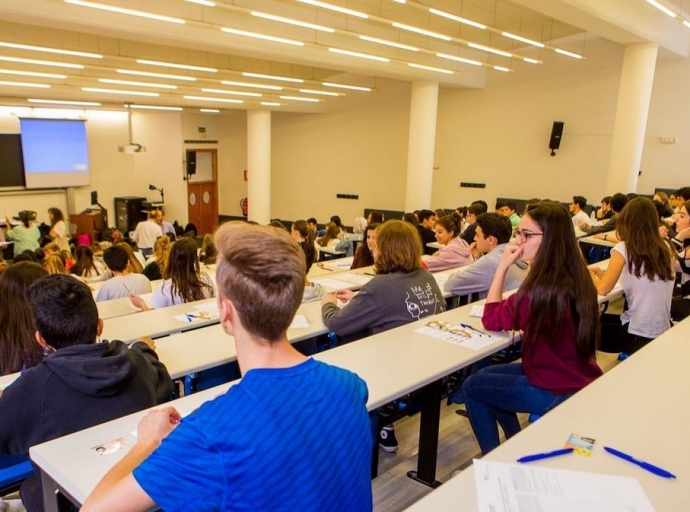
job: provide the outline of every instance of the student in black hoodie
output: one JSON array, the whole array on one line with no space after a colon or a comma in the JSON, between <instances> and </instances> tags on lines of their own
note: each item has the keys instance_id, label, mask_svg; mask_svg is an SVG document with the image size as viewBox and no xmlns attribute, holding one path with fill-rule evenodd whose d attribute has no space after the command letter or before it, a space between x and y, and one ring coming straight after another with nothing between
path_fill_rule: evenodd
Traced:
<instances>
[{"instance_id":1,"label":"student in black hoodie","mask_svg":"<svg viewBox=\"0 0 690 512\"><path fill-rule=\"evenodd\" d=\"M28 289L29 301L35 316L37 341L50 354L37 366L24 372L0 397L0 454L28 454L30 447L164 402L172 390L172 381L164 365L158 361L152 340L142 337L129 347L121 341L100 341L103 324L88 286L70 276L52 275L39 280ZM39 476L32 476L22 484L21 497L29 512L44 510Z\"/></svg>"}]
</instances>

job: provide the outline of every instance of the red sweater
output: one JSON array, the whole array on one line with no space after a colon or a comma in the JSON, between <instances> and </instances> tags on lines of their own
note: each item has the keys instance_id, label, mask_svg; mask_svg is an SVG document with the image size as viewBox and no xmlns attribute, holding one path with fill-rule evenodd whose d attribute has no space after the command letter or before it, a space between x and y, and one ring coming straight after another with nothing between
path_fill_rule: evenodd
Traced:
<instances>
[{"instance_id":1,"label":"red sweater","mask_svg":"<svg viewBox=\"0 0 690 512\"><path fill-rule=\"evenodd\" d=\"M523 340L522 369L530 384L547 390L557 395L570 394L580 390L601 375L602 371L594 359L583 365L578 361L576 349L576 329L571 316L567 315L560 324L557 330L558 343L551 347L546 337L540 333L526 333ZM501 302L485 304L482 322L486 329L496 331L517 329L524 330L529 313L529 301L527 295L522 298L516 320L515 302L518 294L514 294Z\"/></svg>"}]
</instances>

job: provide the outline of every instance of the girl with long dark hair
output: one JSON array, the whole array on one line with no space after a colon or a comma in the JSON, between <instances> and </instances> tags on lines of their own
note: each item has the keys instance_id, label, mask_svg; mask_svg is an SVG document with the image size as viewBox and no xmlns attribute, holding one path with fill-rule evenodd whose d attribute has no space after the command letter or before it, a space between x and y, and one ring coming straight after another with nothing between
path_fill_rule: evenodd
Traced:
<instances>
[{"instance_id":1,"label":"girl with long dark hair","mask_svg":"<svg viewBox=\"0 0 690 512\"><path fill-rule=\"evenodd\" d=\"M626 295L627 309L620 315L606 314L602 316L601 350L605 352L620 352L633 353L670 328L670 313L675 274L674 262L675 256L668 242L659 235L659 217L653 202L648 199L638 197L628 202L619 215L616 225L616 235L621 241L612 249L610 262L605 272L593 270L592 275L599 294L605 295L620 281Z\"/></svg>"},{"instance_id":2,"label":"girl with long dark hair","mask_svg":"<svg viewBox=\"0 0 690 512\"><path fill-rule=\"evenodd\" d=\"M64 220L64 216L61 210L55 207L48 208L49 219L51 224L49 235L53 242L57 244L60 250L70 250L69 241L69 235L67 226Z\"/></svg>"},{"instance_id":3,"label":"girl with long dark hair","mask_svg":"<svg viewBox=\"0 0 690 512\"><path fill-rule=\"evenodd\" d=\"M27 290L32 283L49 274L38 263L28 262L20 262L9 266L0 275L0 331L0 375L6 375L36 366L43 358L43 353L35 337L36 329L32 312L27 299Z\"/></svg>"},{"instance_id":4,"label":"girl with long dark hair","mask_svg":"<svg viewBox=\"0 0 690 512\"><path fill-rule=\"evenodd\" d=\"M70 270L70 273L82 278L84 281L89 282L100 281L105 279L105 269L104 265L95 259L92 250L89 246L78 246L75 250L76 261Z\"/></svg>"},{"instance_id":5,"label":"girl with long dark hair","mask_svg":"<svg viewBox=\"0 0 690 512\"><path fill-rule=\"evenodd\" d=\"M293 223L291 230L292 238L296 240L300 245L305 255L306 267L307 274L317 258L317 253L314 245L315 235L315 230L311 228L305 220L298 220Z\"/></svg>"},{"instance_id":6,"label":"girl with long dark hair","mask_svg":"<svg viewBox=\"0 0 690 512\"><path fill-rule=\"evenodd\" d=\"M201 272L196 243L194 239L187 237L181 237L172 245L168 262L163 274L164 282L155 290L151 299L151 307L160 308L214 297L214 290L211 278L206 274ZM144 300L137 296L129 297L134 305L144 310L149 309Z\"/></svg>"},{"instance_id":7,"label":"girl with long dark hair","mask_svg":"<svg viewBox=\"0 0 690 512\"><path fill-rule=\"evenodd\" d=\"M363 242L359 244L355 253L351 267L351 269L355 269L363 267L374 265L374 252L376 248L376 230L379 225L377 222L367 225L364 234Z\"/></svg>"},{"instance_id":8,"label":"girl with long dark hair","mask_svg":"<svg viewBox=\"0 0 690 512\"><path fill-rule=\"evenodd\" d=\"M578 247L569 213L562 205L552 202L542 202L523 215L519 222L515 244L506 247L489 291L482 321L487 330L523 330L522 363L495 365L483 369L465 381L459 393L465 401L470 421L483 455L499 445L499 424L508 439L521 430L516 412L544 414L601 375L595 356L600 334L599 314L596 290ZM507 271L519 259L533 262L530 272L516 294L503 300L502 293Z\"/></svg>"}]
</instances>

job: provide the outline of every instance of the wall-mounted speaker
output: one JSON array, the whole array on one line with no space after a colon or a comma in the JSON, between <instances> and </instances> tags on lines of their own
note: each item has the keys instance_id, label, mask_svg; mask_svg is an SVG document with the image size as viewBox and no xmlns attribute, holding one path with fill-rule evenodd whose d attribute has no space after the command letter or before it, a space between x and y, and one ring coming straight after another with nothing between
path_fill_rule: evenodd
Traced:
<instances>
[{"instance_id":1,"label":"wall-mounted speaker","mask_svg":"<svg viewBox=\"0 0 690 512\"><path fill-rule=\"evenodd\" d=\"M555 150L559 149L563 132L564 126L564 122L554 121L550 138L549 144L549 148L551 151L551 156L555 156L556 154Z\"/></svg>"},{"instance_id":2,"label":"wall-mounted speaker","mask_svg":"<svg viewBox=\"0 0 690 512\"><path fill-rule=\"evenodd\" d=\"M186 166L186 172L188 176L196 174L196 151L187 151Z\"/></svg>"}]
</instances>

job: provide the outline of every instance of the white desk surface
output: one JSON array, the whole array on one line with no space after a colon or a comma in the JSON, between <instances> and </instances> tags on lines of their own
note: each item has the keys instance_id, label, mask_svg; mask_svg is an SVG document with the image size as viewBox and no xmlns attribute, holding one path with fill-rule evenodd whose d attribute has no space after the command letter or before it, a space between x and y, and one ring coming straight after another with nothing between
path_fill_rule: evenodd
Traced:
<instances>
[{"instance_id":1,"label":"white desk surface","mask_svg":"<svg viewBox=\"0 0 690 512\"><path fill-rule=\"evenodd\" d=\"M339 255L346 254L347 251L339 251L334 248L336 247L324 247L318 246L317 249L320 252L326 253L330 255Z\"/></svg>"},{"instance_id":2,"label":"white desk surface","mask_svg":"<svg viewBox=\"0 0 690 512\"><path fill-rule=\"evenodd\" d=\"M613 247L617 244L614 242L597 238L594 238L594 234L589 236L586 236L579 239L580 243L585 243L593 245L597 245L609 247ZM605 233L600 233L602 234L615 235L615 231L610 231Z\"/></svg>"},{"instance_id":3,"label":"white desk surface","mask_svg":"<svg viewBox=\"0 0 690 512\"><path fill-rule=\"evenodd\" d=\"M130 342L141 336L148 336L152 338L157 338L180 332L191 330L201 327L215 324L219 322L217 318L208 320L196 319L189 323L176 320L174 316L196 311L194 306L204 304L215 304L216 298L199 301L163 308L140 312L122 317L105 319L102 338L110 340L116 339L126 342Z\"/></svg>"},{"instance_id":4,"label":"white desk surface","mask_svg":"<svg viewBox=\"0 0 690 512\"><path fill-rule=\"evenodd\" d=\"M571 433L594 438L597 442L592 456L569 455L535 462L540 466L634 477L638 479L657 511L690 511L690 437L684 427L690 422L690 412L685 399L690 393L690 373L686 370L690 355L690 320L686 320L664 334L514 437L486 456L487 460L514 462L520 456L547 451L561 447ZM412 512L433 511L477 510L473 467L470 467L408 509ZM611 446L674 473L677 480L662 478L604 452L602 446Z\"/></svg>"},{"instance_id":5,"label":"white desk surface","mask_svg":"<svg viewBox=\"0 0 690 512\"><path fill-rule=\"evenodd\" d=\"M352 257L345 258L340 258L314 263L306 276L311 280L318 277L327 277L337 273L350 271L350 267L354 258Z\"/></svg>"},{"instance_id":6,"label":"white desk surface","mask_svg":"<svg viewBox=\"0 0 690 512\"><path fill-rule=\"evenodd\" d=\"M506 346L509 340L506 334L498 334L500 339L490 347L475 351L412 332L428 322L427 318L417 322L318 354L316 359L354 371L367 382L369 393L368 409L373 410L406 393L419 388ZM145 412L143 411L31 448L30 456L43 470L75 499L81 503L102 477L124 454L124 449L106 457L99 456L90 448L123 436L130 445L135 441L131 433ZM183 415L226 390L226 384L171 402ZM463 307L438 315L437 319L454 322L471 322L479 327L479 319L469 319L470 307ZM389 357L393 353L397 354L395 358Z\"/></svg>"},{"instance_id":7,"label":"white desk surface","mask_svg":"<svg viewBox=\"0 0 690 512\"><path fill-rule=\"evenodd\" d=\"M160 359L166 366L173 379L183 378L191 373L198 372L236 361L237 357L236 348L233 338L225 333L221 325L218 324L170 336L156 339L156 351ZM303 315L309 324L308 328L289 328L287 335L289 340L294 343L320 335L328 332L321 315L321 307L319 302L313 302L300 305L297 315Z\"/></svg>"},{"instance_id":8,"label":"white desk surface","mask_svg":"<svg viewBox=\"0 0 690 512\"><path fill-rule=\"evenodd\" d=\"M130 306L123 302L122 299L115 299L113 300L97 302L96 303L100 319L106 319L119 317L129 315L137 312L138 310L134 306ZM126 300L129 301L128 297Z\"/></svg>"}]
</instances>

